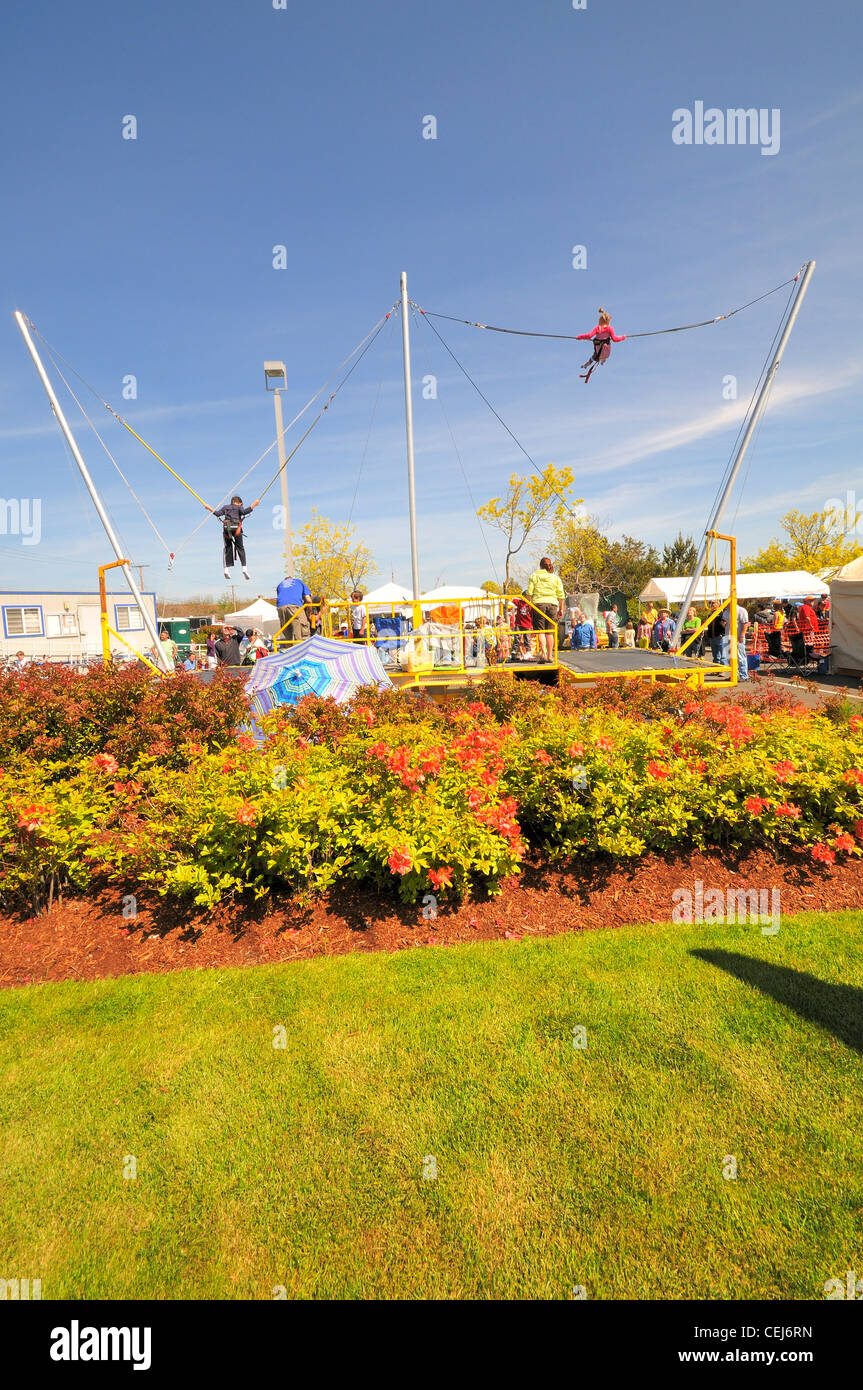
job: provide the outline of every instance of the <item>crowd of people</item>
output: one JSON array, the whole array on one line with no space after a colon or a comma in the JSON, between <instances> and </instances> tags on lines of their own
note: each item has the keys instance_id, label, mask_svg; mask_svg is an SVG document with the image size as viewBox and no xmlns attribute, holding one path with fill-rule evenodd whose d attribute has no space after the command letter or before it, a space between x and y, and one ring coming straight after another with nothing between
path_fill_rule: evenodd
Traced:
<instances>
[{"instance_id":1,"label":"crowd of people","mask_svg":"<svg viewBox=\"0 0 863 1390\"><path fill-rule=\"evenodd\" d=\"M582 651L603 648L671 652L676 620L670 609L649 603L632 622L624 604L613 603L594 617L568 598L550 557L543 557L522 591L500 600L502 607L494 621L485 616L469 620L456 604L452 620L425 614L423 619L454 624L462 629L465 662L553 664L556 638L558 648ZM408 622L370 613L360 589L353 590L342 621L327 621L327 599L313 596L306 582L290 573L278 584L277 603L280 626L276 641L295 643L325 629L335 638L400 648L410 630ZM748 680L747 635L756 624L761 637L777 644L768 648L779 655L783 630L814 639L829 612L829 599L807 598L799 603L767 598L754 601L752 614L738 601L736 641L739 679ZM160 633L160 645L169 665L190 671L225 666L251 666L274 650L274 640L256 628L243 629L224 624L220 635L207 637L205 653L192 650L180 663L177 645L165 630ZM717 597L705 611L689 606L675 650L684 647L685 656L727 666L730 660L729 612Z\"/></svg>"}]
</instances>

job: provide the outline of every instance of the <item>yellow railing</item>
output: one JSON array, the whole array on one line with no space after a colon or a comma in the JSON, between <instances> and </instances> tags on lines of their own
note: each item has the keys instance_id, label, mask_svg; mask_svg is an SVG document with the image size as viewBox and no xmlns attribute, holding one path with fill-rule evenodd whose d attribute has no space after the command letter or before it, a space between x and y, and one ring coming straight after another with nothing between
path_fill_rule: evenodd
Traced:
<instances>
[{"instance_id":1,"label":"yellow railing","mask_svg":"<svg viewBox=\"0 0 863 1390\"><path fill-rule=\"evenodd\" d=\"M321 635L380 650L385 657L394 652L396 660L385 665L397 665L400 673L414 676L440 674L471 674L482 668L512 662L517 647L521 665L557 665L558 626L527 599L531 611L551 626L524 630L511 628L509 614L513 598L490 594L486 599L459 598L423 603L407 600L386 605L342 599L320 604ZM305 639L282 636L302 612L318 605L303 604L279 630L274 641L277 650L290 648ZM352 609L363 612L363 630L361 636L353 637Z\"/></svg>"}]
</instances>

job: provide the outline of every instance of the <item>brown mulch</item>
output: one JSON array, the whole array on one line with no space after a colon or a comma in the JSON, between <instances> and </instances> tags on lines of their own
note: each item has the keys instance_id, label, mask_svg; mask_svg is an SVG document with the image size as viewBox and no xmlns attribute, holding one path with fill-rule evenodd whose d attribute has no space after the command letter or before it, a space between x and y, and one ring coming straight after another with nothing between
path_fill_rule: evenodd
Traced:
<instances>
[{"instance_id":1,"label":"brown mulch","mask_svg":"<svg viewBox=\"0 0 863 1390\"><path fill-rule=\"evenodd\" d=\"M839 910L860 907L860 862L850 858L827 868L797 857L776 858L762 850L734 856L698 852L672 857L647 856L630 864L582 864L575 868L558 868L539 863L526 866L521 876L507 881L498 897L442 909L435 920L423 920L421 904L410 908L368 892L336 893L306 909L289 900L273 900L246 907L223 906L210 913L187 911L158 899L139 900L135 921L122 918L122 888L105 889L98 897L68 901L39 916L0 915L0 988L67 979L86 980L128 974L275 962L360 951L389 951L503 938L510 940L671 920L673 889L692 886L699 878L705 887L780 888L782 913L806 910Z\"/></svg>"}]
</instances>

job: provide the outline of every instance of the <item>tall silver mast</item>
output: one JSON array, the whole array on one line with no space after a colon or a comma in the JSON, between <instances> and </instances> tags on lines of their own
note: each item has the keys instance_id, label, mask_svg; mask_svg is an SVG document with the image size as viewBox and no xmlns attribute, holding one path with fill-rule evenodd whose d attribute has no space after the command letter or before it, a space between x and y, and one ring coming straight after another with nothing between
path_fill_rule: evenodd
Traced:
<instances>
[{"instance_id":1,"label":"tall silver mast","mask_svg":"<svg viewBox=\"0 0 863 1390\"><path fill-rule=\"evenodd\" d=\"M167 672L171 669L159 643L158 631L144 603L143 598L88 470L30 334L27 319L20 311L15 311L15 318L48 397L57 422L66 439L117 559L141 614L146 629L153 643L155 659L163 670Z\"/></svg>"},{"instance_id":2,"label":"tall silver mast","mask_svg":"<svg viewBox=\"0 0 863 1390\"><path fill-rule=\"evenodd\" d=\"M692 601L706 562L707 548L707 532L719 529L719 524L738 475L743 460L764 407L803 299L815 268L813 259L804 266L792 308L785 325L770 365L752 410L726 483L709 521L699 550L695 568L689 584L686 596L678 613L672 638L669 644L672 650L679 643L683 624ZM731 640L735 641L735 635L731 633Z\"/></svg>"},{"instance_id":3,"label":"tall silver mast","mask_svg":"<svg viewBox=\"0 0 863 1390\"><path fill-rule=\"evenodd\" d=\"M414 468L414 452L409 331L407 284L406 272L402 271L400 279L404 376L406 440L407 448L409 514L413 596L415 602L420 596L417 537Z\"/></svg>"}]
</instances>

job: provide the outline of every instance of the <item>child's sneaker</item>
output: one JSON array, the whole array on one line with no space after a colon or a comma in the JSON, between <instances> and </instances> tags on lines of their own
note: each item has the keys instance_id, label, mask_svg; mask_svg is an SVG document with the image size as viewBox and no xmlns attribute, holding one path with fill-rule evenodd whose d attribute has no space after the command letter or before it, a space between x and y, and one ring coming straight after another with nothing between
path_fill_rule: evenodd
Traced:
<instances>
[{"instance_id":1,"label":"child's sneaker","mask_svg":"<svg viewBox=\"0 0 863 1390\"><path fill-rule=\"evenodd\" d=\"M226 580L231 580L231 574L230 570L226 567L224 567L223 572L224 576Z\"/></svg>"},{"instance_id":2,"label":"child's sneaker","mask_svg":"<svg viewBox=\"0 0 863 1390\"><path fill-rule=\"evenodd\" d=\"M250 576L247 568L243 567L242 572L243 576L245 580L249 580Z\"/></svg>"}]
</instances>

